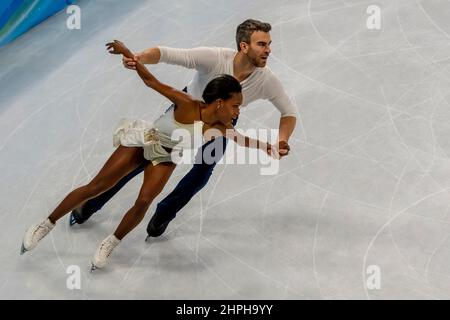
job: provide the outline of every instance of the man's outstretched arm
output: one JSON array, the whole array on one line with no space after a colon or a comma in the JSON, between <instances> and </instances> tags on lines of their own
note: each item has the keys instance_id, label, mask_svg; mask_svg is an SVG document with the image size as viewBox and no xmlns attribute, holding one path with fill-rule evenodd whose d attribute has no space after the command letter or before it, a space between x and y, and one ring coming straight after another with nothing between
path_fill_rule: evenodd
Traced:
<instances>
[{"instance_id":1,"label":"man's outstretched arm","mask_svg":"<svg viewBox=\"0 0 450 320\"><path fill-rule=\"evenodd\" d=\"M161 53L159 48L158 47L154 47L152 48L148 48L141 52L134 55L134 60L133 58L129 58L124 56L122 60L123 63L126 68L134 70L136 69L136 64L135 59L143 64L155 64L159 63L161 57Z\"/></svg>"},{"instance_id":2,"label":"man's outstretched arm","mask_svg":"<svg viewBox=\"0 0 450 320\"><path fill-rule=\"evenodd\" d=\"M288 142L296 126L296 122L297 120L295 116L284 116L286 117L281 117L279 123L279 140Z\"/></svg>"},{"instance_id":3,"label":"man's outstretched arm","mask_svg":"<svg viewBox=\"0 0 450 320\"><path fill-rule=\"evenodd\" d=\"M279 122L279 144L280 156L284 156L289 153L290 147L288 143L291 136L292 135L297 123L297 107L288 96L285 91L280 81L274 76L270 78L270 79L266 86L268 98L272 103L280 112L281 114Z\"/></svg>"},{"instance_id":4,"label":"man's outstretched arm","mask_svg":"<svg viewBox=\"0 0 450 320\"><path fill-rule=\"evenodd\" d=\"M149 87L153 89L161 94L170 100L175 104L180 107L184 107L186 105L191 105L193 100L188 94L182 91L174 89L174 88L161 82L140 62L136 60L136 70L138 74L145 84ZM120 54L127 58L133 59L134 55L121 41L115 40L114 41L106 44L108 52L112 54Z\"/></svg>"},{"instance_id":5,"label":"man's outstretched arm","mask_svg":"<svg viewBox=\"0 0 450 320\"><path fill-rule=\"evenodd\" d=\"M208 72L217 65L218 53L216 48L200 47L188 49L164 47L165 46L159 46L157 47L149 48L139 53L136 54L132 57L143 64L148 64L167 63L167 64L180 66L191 69L195 69L200 72ZM134 61L125 57L123 59L123 63L126 68L135 69L136 65Z\"/></svg>"}]
</instances>

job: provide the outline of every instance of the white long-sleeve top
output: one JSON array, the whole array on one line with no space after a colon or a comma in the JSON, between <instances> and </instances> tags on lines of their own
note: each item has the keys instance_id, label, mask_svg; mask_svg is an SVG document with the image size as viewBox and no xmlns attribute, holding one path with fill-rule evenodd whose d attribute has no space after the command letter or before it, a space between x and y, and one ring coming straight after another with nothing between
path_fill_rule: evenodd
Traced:
<instances>
[{"instance_id":1,"label":"white long-sleeve top","mask_svg":"<svg viewBox=\"0 0 450 320\"><path fill-rule=\"evenodd\" d=\"M207 47L202 47L190 49L184 49L172 48L160 46L159 49L161 54L159 62L186 67L197 71L193 79L187 86L187 92L197 99L202 99L202 93L209 81L221 74L226 74L233 75L233 61L237 51L229 48ZM248 78L241 82L243 90L243 107L254 101L260 99L265 99L270 101L281 113L281 117L292 116L297 117L297 109L291 100L287 95L280 81L267 66L263 68L256 68Z\"/></svg>"}]
</instances>

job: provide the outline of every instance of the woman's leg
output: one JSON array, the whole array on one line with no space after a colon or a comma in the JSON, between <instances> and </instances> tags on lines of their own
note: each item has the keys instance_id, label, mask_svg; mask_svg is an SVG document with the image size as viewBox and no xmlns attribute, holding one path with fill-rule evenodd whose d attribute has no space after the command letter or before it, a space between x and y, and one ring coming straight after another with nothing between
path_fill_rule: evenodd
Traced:
<instances>
[{"instance_id":1,"label":"woman's leg","mask_svg":"<svg viewBox=\"0 0 450 320\"><path fill-rule=\"evenodd\" d=\"M86 201L100 194L113 186L123 177L132 171L144 161L143 154L143 150L139 147L129 147L119 146L113 153L96 176L86 185L78 188L69 193L64 199L48 217L53 224L66 214Z\"/></svg>"},{"instance_id":2,"label":"woman's leg","mask_svg":"<svg viewBox=\"0 0 450 320\"><path fill-rule=\"evenodd\" d=\"M71 218L73 217L71 224L82 224L88 220L93 214L99 210L116 194L132 179L137 175L143 172L145 167L148 163L148 161L144 159L144 160L138 167L118 181L115 185L108 190L93 198L87 201L79 207L73 210L71 214Z\"/></svg>"},{"instance_id":3,"label":"woman's leg","mask_svg":"<svg viewBox=\"0 0 450 320\"><path fill-rule=\"evenodd\" d=\"M165 162L154 166L148 164L144 171L144 181L137 199L132 207L125 215L114 233L115 237L120 240L132 230L141 222L154 198L162 191L176 166L174 163L169 162Z\"/></svg>"}]
</instances>

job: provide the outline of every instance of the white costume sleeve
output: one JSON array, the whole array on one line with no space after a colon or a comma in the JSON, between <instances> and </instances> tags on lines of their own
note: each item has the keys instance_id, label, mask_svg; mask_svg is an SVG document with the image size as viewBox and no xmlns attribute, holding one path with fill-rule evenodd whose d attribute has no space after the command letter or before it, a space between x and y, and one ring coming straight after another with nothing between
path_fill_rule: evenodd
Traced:
<instances>
[{"instance_id":1,"label":"white costume sleeve","mask_svg":"<svg viewBox=\"0 0 450 320\"><path fill-rule=\"evenodd\" d=\"M282 117L292 116L297 118L297 113L298 113L296 105L290 99L284 89L279 79L275 75L271 73L269 77L266 79L264 87L265 96L280 112Z\"/></svg>"},{"instance_id":2,"label":"white costume sleeve","mask_svg":"<svg viewBox=\"0 0 450 320\"><path fill-rule=\"evenodd\" d=\"M161 54L159 63L161 62L173 65L177 65L185 67L191 69L195 69L202 73L208 73L217 65L218 61L218 50L214 48L208 47L202 47L187 49L172 48L160 46L159 49Z\"/></svg>"}]
</instances>

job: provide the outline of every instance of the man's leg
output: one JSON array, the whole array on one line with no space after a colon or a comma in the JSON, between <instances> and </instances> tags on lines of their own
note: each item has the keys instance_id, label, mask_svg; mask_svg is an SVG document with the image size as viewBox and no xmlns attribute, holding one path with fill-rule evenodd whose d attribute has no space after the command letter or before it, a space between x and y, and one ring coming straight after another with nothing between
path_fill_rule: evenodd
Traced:
<instances>
[{"instance_id":1,"label":"man's leg","mask_svg":"<svg viewBox=\"0 0 450 320\"><path fill-rule=\"evenodd\" d=\"M223 156L228 140L223 137L219 137L203 145L197 154L193 168L186 174L171 193L158 203L156 210L147 227L148 236L153 237L157 237L163 234L171 220L174 219L178 211L182 209L191 199L191 198L207 184L215 166ZM204 155L205 148L211 150L211 155L214 160L213 162L205 162ZM211 149L212 145L217 146ZM232 123L235 125L237 120Z\"/></svg>"}]
</instances>

